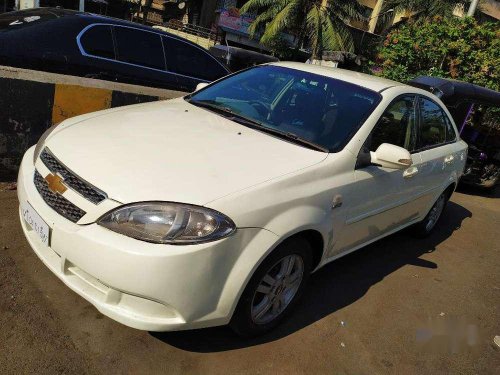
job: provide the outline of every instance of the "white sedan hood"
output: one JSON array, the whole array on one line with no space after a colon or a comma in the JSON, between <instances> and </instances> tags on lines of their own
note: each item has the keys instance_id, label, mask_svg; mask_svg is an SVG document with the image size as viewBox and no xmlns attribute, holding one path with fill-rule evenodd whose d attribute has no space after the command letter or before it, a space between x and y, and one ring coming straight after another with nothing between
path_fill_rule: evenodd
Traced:
<instances>
[{"instance_id":1,"label":"white sedan hood","mask_svg":"<svg viewBox=\"0 0 500 375\"><path fill-rule=\"evenodd\" d=\"M189 104L182 99L163 101L109 110L68 120L52 133L45 144L53 154L73 172L108 194L109 198L123 203L158 200L179 202L202 205L229 194L315 164L326 158L327 154L300 146L243 126L203 109Z\"/></svg>"}]
</instances>

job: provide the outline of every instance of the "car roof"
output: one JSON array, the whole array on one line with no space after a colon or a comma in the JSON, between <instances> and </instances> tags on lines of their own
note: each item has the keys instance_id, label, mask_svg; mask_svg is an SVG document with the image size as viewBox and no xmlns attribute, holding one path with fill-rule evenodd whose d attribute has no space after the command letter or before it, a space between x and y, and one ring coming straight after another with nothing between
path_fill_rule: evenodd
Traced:
<instances>
[{"instance_id":1,"label":"car roof","mask_svg":"<svg viewBox=\"0 0 500 375\"><path fill-rule=\"evenodd\" d=\"M390 87L401 86L411 89L413 87L395 81L366 74L348 70L338 68L334 68L310 64L295 62L275 62L268 65L279 66L299 70L311 73L325 76L333 78L358 85L372 90L378 92L382 91Z\"/></svg>"},{"instance_id":2,"label":"car roof","mask_svg":"<svg viewBox=\"0 0 500 375\"><path fill-rule=\"evenodd\" d=\"M149 31L153 31L157 33L167 35L174 38L182 40L190 44L196 45L190 41L159 29L155 29L149 26L125 20L91 13L52 7L41 7L39 8L32 8L4 14L0 16L9 16L38 15L55 19L62 18L68 18L77 17L84 20L88 23L105 23L117 25L127 26Z\"/></svg>"}]
</instances>

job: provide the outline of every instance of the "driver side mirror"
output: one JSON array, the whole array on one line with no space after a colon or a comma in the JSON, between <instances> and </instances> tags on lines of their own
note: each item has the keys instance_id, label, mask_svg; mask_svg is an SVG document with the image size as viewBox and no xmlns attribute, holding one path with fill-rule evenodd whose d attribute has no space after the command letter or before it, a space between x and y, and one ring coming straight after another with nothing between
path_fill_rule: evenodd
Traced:
<instances>
[{"instance_id":1,"label":"driver side mirror","mask_svg":"<svg viewBox=\"0 0 500 375\"><path fill-rule=\"evenodd\" d=\"M382 167L394 169L404 169L409 167L412 165L412 161L410 152L404 148L388 143L384 143L379 146L375 152L370 152L371 163Z\"/></svg>"},{"instance_id":2,"label":"driver side mirror","mask_svg":"<svg viewBox=\"0 0 500 375\"><path fill-rule=\"evenodd\" d=\"M196 85L195 91L198 91L204 88L210 84L205 82L201 82Z\"/></svg>"}]
</instances>

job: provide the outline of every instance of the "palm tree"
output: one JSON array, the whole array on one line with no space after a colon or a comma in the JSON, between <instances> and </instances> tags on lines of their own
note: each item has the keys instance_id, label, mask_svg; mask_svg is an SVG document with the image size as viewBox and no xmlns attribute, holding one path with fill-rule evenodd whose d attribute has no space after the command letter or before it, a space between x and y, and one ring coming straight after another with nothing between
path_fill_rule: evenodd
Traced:
<instances>
[{"instance_id":1,"label":"palm tree","mask_svg":"<svg viewBox=\"0 0 500 375\"><path fill-rule=\"evenodd\" d=\"M418 20L427 20L436 16L449 16L453 14L454 9L458 6L462 6L464 7L472 1L470 0L385 0L383 8L386 9L394 9L395 14L400 12L410 14L410 18Z\"/></svg>"},{"instance_id":2,"label":"palm tree","mask_svg":"<svg viewBox=\"0 0 500 375\"><path fill-rule=\"evenodd\" d=\"M280 37L281 33L287 31L298 36L298 49L308 40L312 48L312 59L321 59L324 50L336 50L352 52L354 48L352 37L347 24L351 20L361 19L361 7L357 0L248 0L240 10L240 13L253 12L259 14L248 30L252 38L263 25L264 31L260 39L261 44L269 44Z\"/></svg>"}]
</instances>

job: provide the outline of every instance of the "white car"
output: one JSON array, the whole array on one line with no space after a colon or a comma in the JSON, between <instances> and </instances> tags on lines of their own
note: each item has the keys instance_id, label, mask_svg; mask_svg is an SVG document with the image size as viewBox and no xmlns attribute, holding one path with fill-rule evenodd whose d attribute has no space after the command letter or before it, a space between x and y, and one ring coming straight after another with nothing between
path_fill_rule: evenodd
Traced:
<instances>
[{"instance_id":1,"label":"white car","mask_svg":"<svg viewBox=\"0 0 500 375\"><path fill-rule=\"evenodd\" d=\"M183 98L111 109L72 118L46 131L36 146L26 151L19 174L18 191L22 227L30 244L42 261L68 286L104 314L128 326L153 331L189 329L228 324L241 335L254 335L267 331L283 319L300 297L311 273L327 263L410 225L422 236L433 230L463 171L467 150L446 107L435 95L407 85L354 72L295 63L278 63L259 66L228 76Z\"/></svg>"}]
</instances>

